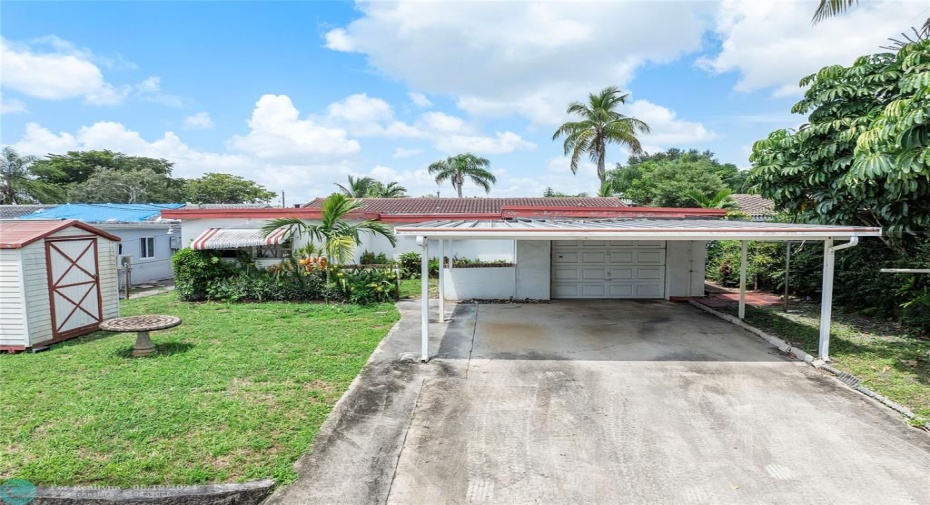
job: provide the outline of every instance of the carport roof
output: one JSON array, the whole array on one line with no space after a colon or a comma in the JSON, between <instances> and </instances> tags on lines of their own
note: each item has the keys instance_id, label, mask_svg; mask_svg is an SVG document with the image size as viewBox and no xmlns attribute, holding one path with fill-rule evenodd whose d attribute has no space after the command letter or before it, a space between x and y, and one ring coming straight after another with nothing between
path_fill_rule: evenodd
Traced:
<instances>
[{"instance_id":1,"label":"carport roof","mask_svg":"<svg viewBox=\"0 0 930 505\"><path fill-rule=\"evenodd\" d=\"M881 236L881 228L854 226L737 221L698 219L606 219L546 220L517 219L500 221L482 220L443 220L400 226L394 229L399 236L416 236L440 239L469 239L582 240L586 239L627 240L657 239L664 240L766 240L774 241L838 239L856 237Z\"/></svg>"}]
</instances>

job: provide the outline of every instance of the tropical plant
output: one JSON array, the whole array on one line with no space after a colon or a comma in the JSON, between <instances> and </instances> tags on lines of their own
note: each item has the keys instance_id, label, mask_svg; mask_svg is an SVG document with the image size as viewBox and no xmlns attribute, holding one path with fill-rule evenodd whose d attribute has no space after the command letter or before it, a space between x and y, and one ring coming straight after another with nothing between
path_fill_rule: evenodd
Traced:
<instances>
[{"instance_id":1,"label":"tropical plant","mask_svg":"<svg viewBox=\"0 0 930 505\"><path fill-rule=\"evenodd\" d=\"M434 176L437 184L450 180L459 198L463 197L462 190L466 177L489 194L492 184L496 182L496 178L488 169L491 163L487 159L468 153L463 153L431 164L428 168L429 173Z\"/></svg>"},{"instance_id":2,"label":"tropical plant","mask_svg":"<svg viewBox=\"0 0 930 505\"><path fill-rule=\"evenodd\" d=\"M360 177L356 178L350 174L348 177L348 183L346 186L336 183L336 185L345 196L356 198L364 198L369 196L372 187L376 182L373 178L367 177Z\"/></svg>"},{"instance_id":3,"label":"tropical plant","mask_svg":"<svg viewBox=\"0 0 930 505\"><path fill-rule=\"evenodd\" d=\"M5 204L42 203L52 203L60 201L63 193L59 188L51 184L36 180L32 167L37 160L34 156L20 156L13 148L5 147L0 155L0 203Z\"/></svg>"},{"instance_id":4,"label":"tropical plant","mask_svg":"<svg viewBox=\"0 0 930 505\"><path fill-rule=\"evenodd\" d=\"M281 218L268 221L261 229L266 237L283 226L298 236L308 236L312 245L317 243L331 263L342 264L349 262L353 258L356 248L360 243L360 233L371 233L383 236L388 239L392 246L396 246L396 238L391 228L382 222L368 219L358 222L347 221L348 214L361 208L364 204L340 193L335 193L324 200L321 208L322 218L319 224L309 224L298 218Z\"/></svg>"},{"instance_id":5,"label":"tropical plant","mask_svg":"<svg viewBox=\"0 0 930 505\"><path fill-rule=\"evenodd\" d=\"M618 87L610 86L595 94L590 94L587 103L577 102L570 103L567 109L568 114L580 117L578 121L567 122L561 125L552 136L553 141L564 136L564 155L571 155L570 167L573 174L577 172L580 160L586 154L591 161L597 163L597 173L601 182L606 181L606 156L607 144L612 143L627 147L635 154L641 153L642 149L636 133L649 133L650 129L645 122L622 114L615 109L624 103L629 95L620 93Z\"/></svg>"},{"instance_id":6,"label":"tropical plant","mask_svg":"<svg viewBox=\"0 0 930 505\"><path fill-rule=\"evenodd\" d=\"M730 189L724 189L709 197L704 193L693 189L685 192L686 196L690 198L702 208L727 209L735 208L736 202L731 198L732 192Z\"/></svg>"},{"instance_id":7,"label":"tropical plant","mask_svg":"<svg viewBox=\"0 0 930 505\"><path fill-rule=\"evenodd\" d=\"M613 186L610 181L603 181L600 186L598 190L597 197L613 197L614 193Z\"/></svg>"},{"instance_id":8,"label":"tropical plant","mask_svg":"<svg viewBox=\"0 0 930 505\"><path fill-rule=\"evenodd\" d=\"M798 130L778 130L752 145L750 182L761 195L775 201L777 207L797 216L800 221L880 226L892 231L925 230L930 224L930 112L930 39L905 44L897 53L882 53L860 57L849 67L829 66L801 80L801 85L809 87L791 112L808 114L808 122Z\"/></svg>"},{"instance_id":9,"label":"tropical plant","mask_svg":"<svg viewBox=\"0 0 930 505\"><path fill-rule=\"evenodd\" d=\"M721 191L728 190L727 186L716 172L714 165L707 159L678 158L674 159L651 160L609 172L609 181L614 192L622 197L633 201L636 205L666 207L693 207L694 203L688 195L689 191L695 191L703 195L714 195Z\"/></svg>"},{"instance_id":10,"label":"tropical plant","mask_svg":"<svg viewBox=\"0 0 930 505\"><path fill-rule=\"evenodd\" d=\"M543 194L543 197L550 198L556 198L579 197L587 197L589 196L587 192L583 192L575 194L569 194L556 191L551 187L546 187Z\"/></svg>"},{"instance_id":11,"label":"tropical plant","mask_svg":"<svg viewBox=\"0 0 930 505\"><path fill-rule=\"evenodd\" d=\"M845 12L851 7L858 4L859 0L820 0L819 4L812 19L812 24L817 24L825 20L839 15ZM921 33L926 36L930 34L930 17L924 23L921 29Z\"/></svg>"},{"instance_id":12,"label":"tropical plant","mask_svg":"<svg viewBox=\"0 0 930 505\"><path fill-rule=\"evenodd\" d=\"M384 198L399 198L406 197L406 188L402 186L398 183L393 181L386 184L382 183L379 181L374 181L374 183L370 186L368 195L369 197Z\"/></svg>"}]
</instances>

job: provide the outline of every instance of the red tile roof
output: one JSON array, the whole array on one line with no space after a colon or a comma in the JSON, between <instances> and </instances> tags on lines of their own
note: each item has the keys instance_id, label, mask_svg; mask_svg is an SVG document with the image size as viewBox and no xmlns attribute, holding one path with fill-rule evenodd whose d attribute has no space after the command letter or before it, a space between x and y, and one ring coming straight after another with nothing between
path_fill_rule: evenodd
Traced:
<instances>
[{"instance_id":1,"label":"red tile roof","mask_svg":"<svg viewBox=\"0 0 930 505\"><path fill-rule=\"evenodd\" d=\"M567 198L540 198L370 198L358 199L364 203L361 211L392 215L407 214L501 214L505 207L541 207L620 208L628 206L616 198L589 197ZM304 206L306 208L320 208L325 198L317 198Z\"/></svg>"},{"instance_id":2,"label":"red tile roof","mask_svg":"<svg viewBox=\"0 0 930 505\"><path fill-rule=\"evenodd\" d=\"M116 241L121 238L76 220L55 220L53 221L0 221L0 249L19 249L31 243L44 238L69 227L73 226L94 234Z\"/></svg>"}]
</instances>

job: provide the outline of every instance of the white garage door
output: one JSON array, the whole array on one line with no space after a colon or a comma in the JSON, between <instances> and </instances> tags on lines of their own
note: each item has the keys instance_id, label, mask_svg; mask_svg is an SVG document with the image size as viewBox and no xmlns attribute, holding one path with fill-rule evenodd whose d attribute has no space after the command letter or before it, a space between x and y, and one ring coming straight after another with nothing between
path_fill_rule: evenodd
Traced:
<instances>
[{"instance_id":1,"label":"white garage door","mask_svg":"<svg viewBox=\"0 0 930 505\"><path fill-rule=\"evenodd\" d=\"M664 241L552 241L552 298L617 298L662 299L665 294L665 278L666 246Z\"/></svg>"}]
</instances>

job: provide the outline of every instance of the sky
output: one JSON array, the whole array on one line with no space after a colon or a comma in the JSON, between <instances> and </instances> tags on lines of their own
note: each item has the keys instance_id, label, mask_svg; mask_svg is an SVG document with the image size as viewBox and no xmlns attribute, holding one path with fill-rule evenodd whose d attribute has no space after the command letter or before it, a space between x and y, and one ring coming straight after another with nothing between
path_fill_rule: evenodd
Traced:
<instances>
[{"instance_id":1,"label":"sky","mask_svg":"<svg viewBox=\"0 0 930 505\"><path fill-rule=\"evenodd\" d=\"M857 56L881 51L880 46L930 16L927 1L865 1L844 15L812 27L810 20L817 1L784 0L529 2L403 0L368 2L213 2L71 2L5 1L0 8L0 144L37 156L74 150L104 149L172 160L176 177L195 178L207 172L233 173L285 194L287 206L329 194L350 175L400 182L413 195L455 196L450 184L437 185L425 168L431 163L467 151L489 159L497 179L490 196L541 196L547 186L566 193L597 191L595 167L585 162L573 176L560 141L552 141L553 131L566 119L566 105L613 84L629 95L621 112L649 123L653 132L640 138L646 152L675 148L711 149L720 160L748 169L752 143L777 129L798 127L805 119L789 111L803 93L797 81L829 64L851 64ZM629 153L612 145L607 163L624 163ZM484 195L478 187L466 184L465 196Z\"/></svg>"}]
</instances>

